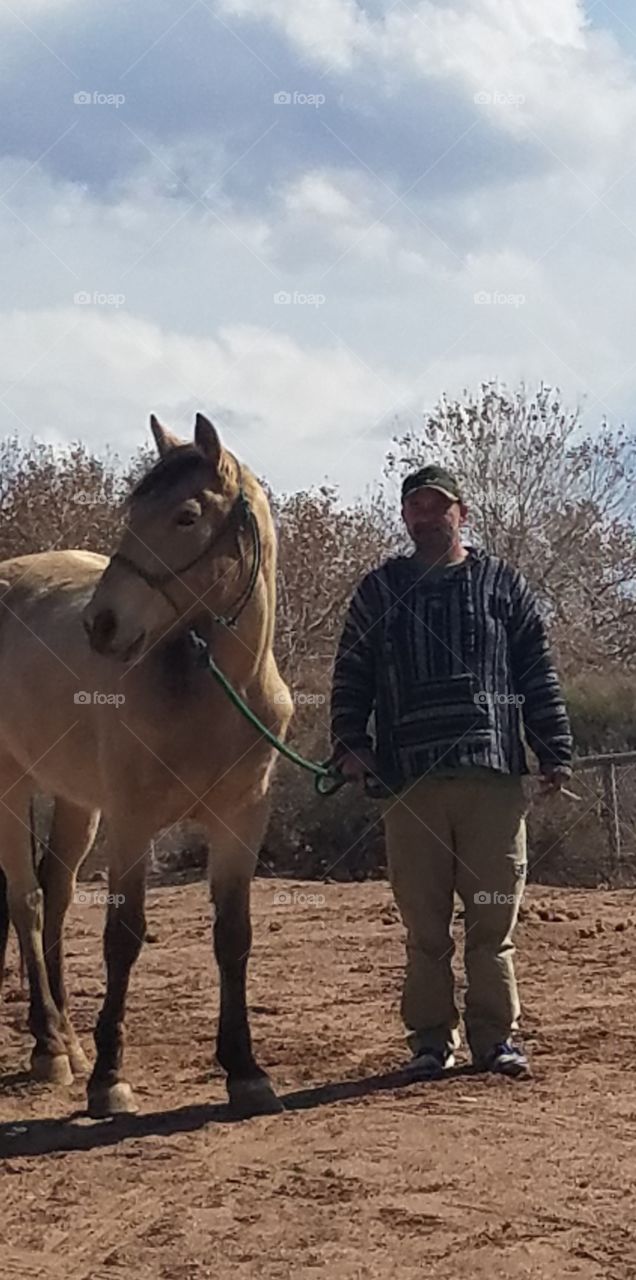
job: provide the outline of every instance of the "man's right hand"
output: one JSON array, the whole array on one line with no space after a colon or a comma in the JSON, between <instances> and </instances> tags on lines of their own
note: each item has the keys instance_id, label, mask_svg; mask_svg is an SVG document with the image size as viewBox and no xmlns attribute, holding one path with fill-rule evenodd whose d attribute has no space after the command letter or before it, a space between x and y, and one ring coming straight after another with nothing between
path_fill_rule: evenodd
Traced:
<instances>
[{"instance_id":1,"label":"man's right hand","mask_svg":"<svg viewBox=\"0 0 636 1280\"><path fill-rule=\"evenodd\" d=\"M339 770L348 781L359 783L363 784L366 776L370 773L373 777L377 776L378 768L376 759L372 751L362 747L359 751L347 753L339 762Z\"/></svg>"}]
</instances>

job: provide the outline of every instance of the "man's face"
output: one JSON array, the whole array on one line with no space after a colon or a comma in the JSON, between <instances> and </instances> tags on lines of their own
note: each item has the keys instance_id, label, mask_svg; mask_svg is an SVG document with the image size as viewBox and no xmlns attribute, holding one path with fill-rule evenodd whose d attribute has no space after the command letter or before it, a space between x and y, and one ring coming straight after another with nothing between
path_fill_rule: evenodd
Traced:
<instances>
[{"instance_id":1,"label":"man's face","mask_svg":"<svg viewBox=\"0 0 636 1280\"><path fill-rule=\"evenodd\" d=\"M408 493L402 505L402 514L409 534L418 550L422 549L440 556L447 552L458 538L459 531L466 509L459 501L451 499L437 489L427 487L423 487Z\"/></svg>"}]
</instances>

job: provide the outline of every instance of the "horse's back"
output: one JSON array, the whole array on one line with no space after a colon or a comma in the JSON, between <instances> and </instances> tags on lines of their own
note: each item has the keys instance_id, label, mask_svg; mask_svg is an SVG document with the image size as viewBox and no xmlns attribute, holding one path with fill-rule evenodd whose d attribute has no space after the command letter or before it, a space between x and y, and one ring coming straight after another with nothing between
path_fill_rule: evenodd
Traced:
<instances>
[{"instance_id":1,"label":"horse's back","mask_svg":"<svg viewBox=\"0 0 636 1280\"><path fill-rule=\"evenodd\" d=\"M29 588L41 591L52 590L73 582L80 585L89 579L94 585L108 562L105 556L85 550L52 550L43 552L28 554L10 558L0 562L0 579L9 584L9 589L14 589L23 583L25 590Z\"/></svg>"}]
</instances>

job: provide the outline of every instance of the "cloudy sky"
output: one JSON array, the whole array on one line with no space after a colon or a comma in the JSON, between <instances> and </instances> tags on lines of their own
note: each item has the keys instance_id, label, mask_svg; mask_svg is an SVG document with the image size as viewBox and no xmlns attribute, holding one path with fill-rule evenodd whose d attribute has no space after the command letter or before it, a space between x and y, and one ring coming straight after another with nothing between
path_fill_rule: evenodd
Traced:
<instances>
[{"instance_id":1,"label":"cloudy sky","mask_svg":"<svg viewBox=\"0 0 636 1280\"><path fill-rule=\"evenodd\" d=\"M408 0L159 0L144 6L113 0L0 0L0 103L3 149L0 165L0 415L2 432L132 451L147 437L151 409L185 437L199 408L217 420L227 442L278 490L331 481L347 495L362 493L378 476L395 426L412 426L443 390L453 394L491 377L557 384L572 401L584 401L587 422L629 420L636 398L636 17L628 0Z\"/></svg>"}]
</instances>

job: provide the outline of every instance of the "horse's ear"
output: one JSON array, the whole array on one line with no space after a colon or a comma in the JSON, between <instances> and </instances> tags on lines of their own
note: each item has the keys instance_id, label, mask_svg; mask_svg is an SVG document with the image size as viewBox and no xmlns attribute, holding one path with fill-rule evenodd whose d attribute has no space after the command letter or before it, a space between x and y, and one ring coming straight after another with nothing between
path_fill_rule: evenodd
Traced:
<instances>
[{"instance_id":1,"label":"horse's ear","mask_svg":"<svg viewBox=\"0 0 636 1280\"><path fill-rule=\"evenodd\" d=\"M160 457L163 457L173 449L179 446L181 442L166 428L158 421L154 414L150 415L150 425Z\"/></svg>"},{"instance_id":2,"label":"horse's ear","mask_svg":"<svg viewBox=\"0 0 636 1280\"><path fill-rule=\"evenodd\" d=\"M215 427L204 415L197 413L195 424L195 443L197 447L212 464L218 468L222 456L223 448L219 435Z\"/></svg>"}]
</instances>

